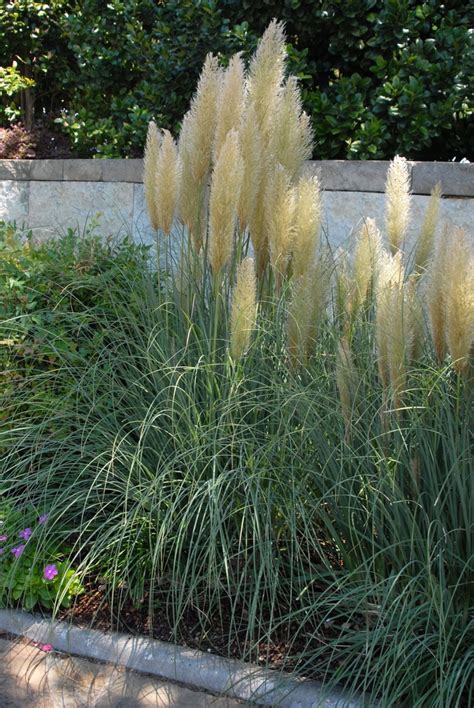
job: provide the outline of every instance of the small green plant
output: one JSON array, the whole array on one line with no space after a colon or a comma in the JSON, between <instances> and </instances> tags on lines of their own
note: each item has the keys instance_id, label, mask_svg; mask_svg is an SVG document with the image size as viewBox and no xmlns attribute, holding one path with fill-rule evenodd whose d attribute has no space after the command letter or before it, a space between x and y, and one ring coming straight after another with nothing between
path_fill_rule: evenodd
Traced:
<instances>
[{"instance_id":1,"label":"small green plant","mask_svg":"<svg viewBox=\"0 0 474 708\"><path fill-rule=\"evenodd\" d=\"M0 521L0 606L20 606L30 610L38 605L51 609L59 606L69 607L73 598L83 592L83 587L77 574L67 560L68 549L49 541L44 531L48 523L48 513L34 517L33 513L22 514L3 505ZM22 522L29 524L15 534L14 530L21 517Z\"/></svg>"}]
</instances>

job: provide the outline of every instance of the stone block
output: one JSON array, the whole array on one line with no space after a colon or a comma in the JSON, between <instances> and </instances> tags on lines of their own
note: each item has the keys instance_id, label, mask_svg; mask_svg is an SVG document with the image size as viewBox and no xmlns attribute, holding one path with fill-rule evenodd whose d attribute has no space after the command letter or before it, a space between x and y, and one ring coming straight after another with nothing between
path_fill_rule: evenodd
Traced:
<instances>
[{"instance_id":1,"label":"stone block","mask_svg":"<svg viewBox=\"0 0 474 708\"><path fill-rule=\"evenodd\" d=\"M66 160L63 160L64 180L69 181L102 181L103 171L103 160L97 159L70 159Z\"/></svg>"},{"instance_id":2,"label":"stone block","mask_svg":"<svg viewBox=\"0 0 474 708\"><path fill-rule=\"evenodd\" d=\"M107 184L99 182L32 182L30 187L29 210L29 224L37 238L44 238L62 233L69 227L78 229L79 233L92 229L97 233L106 236L113 236L131 234L133 217L133 185L125 184Z\"/></svg>"},{"instance_id":3,"label":"stone block","mask_svg":"<svg viewBox=\"0 0 474 708\"><path fill-rule=\"evenodd\" d=\"M474 197L474 163L432 162L416 162L414 168L412 189L415 194L430 194L432 188L437 182L441 182L442 191L445 196L457 196Z\"/></svg>"},{"instance_id":4,"label":"stone block","mask_svg":"<svg viewBox=\"0 0 474 708\"><path fill-rule=\"evenodd\" d=\"M0 180L30 180L31 168L33 160L0 160Z\"/></svg>"},{"instance_id":5,"label":"stone block","mask_svg":"<svg viewBox=\"0 0 474 708\"><path fill-rule=\"evenodd\" d=\"M49 160L33 160L31 166L30 179L36 181L61 181L63 178L63 160Z\"/></svg>"},{"instance_id":6,"label":"stone block","mask_svg":"<svg viewBox=\"0 0 474 708\"><path fill-rule=\"evenodd\" d=\"M384 193L386 177L389 161L359 161L329 160L327 161L309 161L307 168L312 173L319 171L319 175L323 189L329 191L369 192ZM408 166L411 170L411 162Z\"/></svg>"},{"instance_id":7,"label":"stone block","mask_svg":"<svg viewBox=\"0 0 474 708\"><path fill-rule=\"evenodd\" d=\"M103 173L102 180L108 182L122 182L141 183L143 176L143 160L139 159L126 159L120 160L108 159L100 160L103 164Z\"/></svg>"},{"instance_id":8,"label":"stone block","mask_svg":"<svg viewBox=\"0 0 474 708\"><path fill-rule=\"evenodd\" d=\"M29 186L29 182L9 179L0 181L0 220L7 221L14 221L20 226L28 221Z\"/></svg>"}]
</instances>

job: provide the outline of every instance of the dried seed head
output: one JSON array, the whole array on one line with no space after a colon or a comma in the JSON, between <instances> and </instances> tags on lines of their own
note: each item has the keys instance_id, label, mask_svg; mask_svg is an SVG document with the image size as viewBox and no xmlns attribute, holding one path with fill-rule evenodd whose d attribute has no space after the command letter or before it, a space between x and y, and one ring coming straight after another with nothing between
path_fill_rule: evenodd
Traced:
<instances>
[{"instance_id":1,"label":"dried seed head","mask_svg":"<svg viewBox=\"0 0 474 708\"><path fill-rule=\"evenodd\" d=\"M245 258L240 264L237 271L236 282L233 292L232 298L231 319L231 353L234 359L239 359L248 349L250 342L252 333L255 327L256 311L256 282L254 262L252 258Z\"/></svg>"},{"instance_id":2,"label":"dried seed head","mask_svg":"<svg viewBox=\"0 0 474 708\"><path fill-rule=\"evenodd\" d=\"M179 193L181 168L176 144L171 134L168 130L164 130L161 146L158 157L158 163L155 182L156 198L156 213L158 228L161 228L164 234L169 234L173 224Z\"/></svg>"},{"instance_id":3,"label":"dried seed head","mask_svg":"<svg viewBox=\"0 0 474 708\"><path fill-rule=\"evenodd\" d=\"M264 198L265 226L269 247L270 261L278 282L286 274L293 245L295 202L295 190L291 185L291 180L286 170L281 165L277 164L270 175L266 187Z\"/></svg>"},{"instance_id":4,"label":"dried seed head","mask_svg":"<svg viewBox=\"0 0 474 708\"><path fill-rule=\"evenodd\" d=\"M227 135L221 150L212 175L209 204L209 260L214 273L220 272L230 259L232 254L237 207L242 183L243 167L239 149L238 136L236 130L231 130Z\"/></svg>"},{"instance_id":5,"label":"dried seed head","mask_svg":"<svg viewBox=\"0 0 474 708\"><path fill-rule=\"evenodd\" d=\"M413 294L409 287L404 283L404 271L399 251L393 256L384 253L380 261L376 292L376 340L377 344L379 373L383 386L390 391L396 408L400 405L402 392L405 388L408 365L414 352L415 331Z\"/></svg>"},{"instance_id":6,"label":"dried seed head","mask_svg":"<svg viewBox=\"0 0 474 708\"><path fill-rule=\"evenodd\" d=\"M430 265L428 290L427 291L428 306L434 350L438 361L441 362L445 359L447 351L446 338L446 275L447 271L449 238L448 230L446 227L444 231L437 241L433 258Z\"/></svg>"},{"instance_id":7,"label":"dried seed head","mask_svg":"<svg viewBox=\"0 0 474 708\"><path fill-rule=\"evenodd\" d=\"M270 134L279 93L284 77L286 56L284 27L283 23L273 20L263 34L249 68L249 100L255 105L258 127L265 141L267 140Z\"/></svg>"},{"instance_id":8,"label":"dried seed head","mask_svg":"<svg viewBox=\"0 0 474 708\"><path fill-rule=\"evenodd\" d=\"M326 314L330 280L330 270L327 256L325 256L320 258L309 267L305 273L294 280L292 296L289 307L287 328L288 338L288 353L292 364L305 363L313 351L322 322Z\"/></svg>"},{"instance_id":9,"label":"dried seed head","mask_svg":"<svg viewBox=\"0 0 474 708\"><path fill-rule=\"evenodd\" d=\"M214 163L217 159L228 132L233 129L238 130L241 123L245 102L244 66L239 52L231 58L228 67L224 73L220 90L218 95L217 106L217 120L213 147Z\"/></svg>"},{"instance_id":10,"label":"dried seed head","mask_svg":"<svg viewBox=\"0 0 474 708\"><path fill-rule=\"evenodd\" d=\"M388 170L385 191L386 198L385 213L386 228L391 251L393 255L401 248L406 234L410 213L410 204L411 200L409 188L410 184L410 177L407 162L405 158L396 155Z\"/></svg>"},{"instance_id":11,"label":"dried seed head","mask_svg":"<svg viewBox=\"0 0 474 708\"><path fill-rule=\"evenodd\" d=\"M356 242L354 256L354 271L355 293L358 305L363 305L366 301L370 294L373 281L382 246L380 234L374 219L367 218L361 228L357 237Z\"/></svg>"},{"instance_id":12,"label":"dried seed head","mask_svg":"<svg viewBox=\"0 0 474 708\"><path fill-rule=\"evenodd\" d=\"M144 157L144 173L143 177L145 197L148 212L151 225L156 232L158 225L155 196L155 182L157 174L157 169L158 157L161 141L161 137L155 122L149 122Z\"/></svg>"},{"instance_id":13,"label":"dried seed head","mask_svg":"<svg viewBox=\"0 0 474 708\"><path fill-rule=\"evenodd\" d=\"M466 371L469 365L470 352L474 342L474 258L468 240L466 232L460 228L453 228L449 233L446 264L444 273L445 291L446 341L455 370L460 373Z\"/></svg>"},{"instance_id":14,"label":"dried seed head","mask_svg":"<svg viewBox=\"0 0 474 708\"><path fill-rule=\"evenodd\" d=\"M296 199L293 260L293 272L296 278L302 275L313 262L319 245L320 237L321 201L320 183L317 177L302 177L297 184Z\"/></svg>"},{"instance_id":15,"label":"dried seed head","mask_svg":"<svg viewBox=\"0 0 474 708\"><path fill-rule=\"evenodd\" d=\"M277 100L273 118L269 143L269 149L273 159L286 169L292 180L298 176L305 161L311 157L313 146L313 135L310 124L309 117L303 112L300 93L296 77L290 76L287 80Z\"/></svg>"},{"instance_id":16,"label":"dried seed head","mask_svg":"<svg viewBox=\"0 0 474 708\"><path fill-rule=\"evenodd\" d=\"M415 272L422 273L425 269L428 261L432 254L436 230L438 223L438 218L441 199L441 186L439 182L431 192L431 196L428 204L422 225L417 241L415 257Z\"/></svg>"},{"instance_id":17,"label":"dried seed head","mask_svg":"<svg viewBox=\"0 0 474 708\"><path fill-rule=\"evenodd\" d=\"M263 143L257 122L255 107L252 102L246 109L239 131L239 140L244 172L242 188L239 203L238 212L241 230L253 222L262 180L263 164Z\"/></svg>"}]
</instances>

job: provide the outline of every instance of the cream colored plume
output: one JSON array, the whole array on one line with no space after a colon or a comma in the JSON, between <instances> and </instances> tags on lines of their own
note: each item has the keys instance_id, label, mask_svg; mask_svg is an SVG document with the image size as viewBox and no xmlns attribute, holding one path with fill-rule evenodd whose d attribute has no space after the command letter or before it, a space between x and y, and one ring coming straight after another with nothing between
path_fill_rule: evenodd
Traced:
<instances>
[{"instance_id":1,"label":"cream colored plume","mask_svg":"<svg viewBox=\"0 0 474 708\"><path fill-rule=\"evenodd\" d=\"M161 141L161 137L155 122L149 122L144 155L144 173L143 177L145 197L150 222L155 232L158 228L158 221L155 198L156 194L155 189L155 182L157 174L157 169L158 157Z\"/></svg>"},{"instance_id":2,"label":"cream colored plume","mask_svg":"<svg viewBox=\"0 0 474 708\"><path fill-rule=\"evenodd\" d=\"M313 146L313 134L308 116L302 109L301 97L296 77L290 76L287 80L276 102L269 141L269 151L276 163L281 163L293 180L298 176L305 161L311 157Z\"/></svg>"},{"instance_id":3,"label":"cream colored plume","mask_svg":"<svg viewBox=\"0 0 474 708\"><path fill-rule=\"evenodd\" d=\"M233 249L237 206L238 206L243 174L243 167L239 149L238 133L232 129L227 135L221 150L212 175L209 204L209 261L214 272L219 273L231 258Z\"/></svg>"},{"instance_id":4,"label":"cream colored plume","mask_svg":"<svg viewBox=\"0 0 474 708\"><path fill-rule=\"evenodd\" d=\"M448 268L448 262L449 234L447 226L438 239L436 245L433 258L430 265L429 280L429 285L427 293L428 306L433 344L436 356L440 364L445 358L447 353L446 334L446 275Z\"/></svg>"},{"instance_id":5,"label":"cream colored plume","mask_svg":"<svg viewBox=\"0 0 474 708\"><path fill-rule=\"evenodd\" d=\"M244 65L239 52L231 57L228 67L224 73L217 101L217 120L213 147L214 161L217 159L228 132L233 129L238 130L240 126L243 114L245 103L245 94Z\"/></svg>"},{"instance_id":6,"label":"cream colored plume","mask_svg":"<svg viewBox=\"0 0 474 708\"><path fill-rule=\"evenodd\" d=\"M295 190L291 185L291 179L287 172L281 165L277 164L270 173L264 197L265 225L269 248L270 261L275 274L278 288L282 278L286 274L293 246L295 203Z\"/></svg>"},{"instance_id":7,"label":"cream colored plume","mask_svg":"<svg viewBox=\"0 0 474 708\"><path fill-rule=\"evenodd\" d=\"M268 27L262 37L250 65L248 86L249 90L249 101L255 105L258 127L265 141L269 138L279 93L284 77L286 55L284 27L282 23L273 20Z\"/></svg>"},{"instance_id":8,"label":"cream colored plume","mask_svg":"<svg viewBox=\"0 0 474 708\"><path fill-rule=\"evenodd\" d=\"M233 291L231 313L231 353L234 359L240 358L249 348L252 333L255 328L256 310L256 281L254 260L249 257L243 260L238 267L235 286Z\"/></svg>"},{"instance_id":9,"label":"cream colored plume","mask_svg":"<svg viewBox=\"0 0 474 708\"><path fill-rule=\"evenodd\" d=\"M454 228L449 232L447 249L446 268L444 275L445 291L446 341L455 370L461 373L468 368L471 349L474 342L474 257L465 231L460 228Z\"/></svg>"},{"instance_id":10,"label":"cream colored plume","mask_svg":"<svg viewBox=\"0 0 474 708\"><path fill-rule=\"evenodd\" d=\"M156 213L158 228L161 228L164 234L168 235L172 227L178 199L180 184L180 176L181 170L177 147L175 142L171 134L168 130L164 130L162 141L158 156L158 161L155 184L155 191Z\"/></svg>"},{"instance_id":11,"label":"cream colored plume","mask_svg":"<svg viewBox=\"0 0 474 708\"><path fill-rule=\"evenodd\" d=\"M255 107L252 102L246 109L239 131L239 141L243 164L243 180L238 209L238 213L241 231L253 222L262 181L262 175L264 167L263 142L257 122Z\"/></svg>"},{"instance_id":12,"label":"cream colored plume","mask_svg":"<svg viewBox=\"0 0 474 708\"><path fill-rule=\"evenodd\" d=\"M438 183L431 192L431 195L417 241L415 256L415 271L419 273L424 271L428 261L432 254L433 250L436 229L438 224L438 220L441 198L441 185Z\"/></svg>"},{"instance_id":13,"label":"cream colored plume","mask_svg":"<svg viewBox=\"0 0 474 708\"><path fill-rule=\"evenodd\" d=\"M320 184L317 177L304 176L300 179L297 186L296 199L293 257L293 273L296 278L302 275L313 262L319 245L320 237L321 207L321 197Z\"/></svg>"},{"instance_id":14,"label":"cream colored plume","mask_svg":"<svg viewBox=\"0 0 474 708\"><path fill-rule=\"evenodd\" d=\"M211 165L212 153L217 117L217 99L221 78L216 58L209 54L206 58L195 95L192 100L190 109L184 117L178 145L182 171L179 207L180 220L187 225L194 238L195 247L199 247L203 228L200 218L205 205L206 185Z\"/></svg>"},{"instance_id":15,"label":"cream colored plume","mask_svg":"<svg viewBox=\"0 0 474 708\"><path fill-rule=\"evenodd\" d=\"M294 279L292 295L289 307L287 328L288 338L288 350L290 361L293 365L305 363L312 352L323 320L326 314L330 280L330 270L327 258L318 258L307 270L304 274Z\"/></svg>"},{"instance_id":16,"label":"cream colored plume","mask_svg":"<svg viewBox=\"0 0 474 708\"><path fill-rule=\"evenodd\" d=\"M355 245L353 273L357 305L363 306L370 294L371 289L380 255L382 249L381 236L374 219L367 218L364 222L357 236Z\"/></svg>"},{"instance_id":17,"label":"cream colored plume","mask_svg":"<svg viewBox=\"0 0 474 708\"><path fill-rule=\"evenodd\" d=\"M410 177L407 162L405 158L399 156L395 156L388 169L385 191L385 217L386 229L391 252L395 254L402 246L405 238L410 216L410 208L411 198L409 189L410 183Z\"/></svg>"},{"instance_id":18,"label":"cream colored plume","mask_svg":"<svg viewBox=\"0 0 474 708\"><path fill-rule=\"evenodd\" d=\"M380 379L385 389L391 388L392 393L398 402L399 391L404 387L406 372L406 352L412 350L412 341L408 339L410 335L409 324L407 320L407 308L405 308L404 273L400 251L393 256L383 252L380 258L376 288L376 339L378 358L378 364Z\"/></svg>"}]
</instances>

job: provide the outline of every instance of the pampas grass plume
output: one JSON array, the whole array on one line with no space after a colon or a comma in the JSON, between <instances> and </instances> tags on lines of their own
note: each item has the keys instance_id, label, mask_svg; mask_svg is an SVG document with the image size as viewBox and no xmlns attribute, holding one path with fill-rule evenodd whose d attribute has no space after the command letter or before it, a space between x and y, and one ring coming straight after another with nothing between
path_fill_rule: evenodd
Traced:
<instances>
[{"instance_id":1,"label":"pampas grass plume","mask_svg":"<svg viewBox=\"0 0 474 708\"><path fill-rule=\"evenodd\" d=\"M243 166L239 148L238 133L232 129L227 135L212 175L209 205L209 261L214 273L218 273L229 261L232 255L236 213L242 183L243 171Z\"/></svg>"},{"instance_id":2,"label":"pampas grass plume","mask_svg":"<svg viewBox=\"0 0 474 708\"><path fill-rule=\"evenodd\" d=\"M321 200L320 184L318 178L305 176L301 178L297 185L293 259L293 274L297 277L303 275L309 264L313 263L320 240Z\"/></svg>"},{"instance_id":3,"label":"pampas grass plume","mask_svg":"<svg viewBox=\"0 0 474 708\"><path fill-rule=\"evenodd\" d=\"M294 279L292 296L289 307L287 328L288 340L288 350L290 362L293 366L306 362L315 344L321 325L326 313L327 302L330 280L330 271L327 257L321 257L311 265L304 274Z\"/></svg>"},{"instance_id":4,"label":"pampas grass plume","mask_svg":"<svg viewBox=\"0 0 474 708\"><path fill-rule=\"evenodd\" d=\"M354 265L353 272L356 295L358 305L363 305L369 296L382 246L380 233L374 219L367 218L361 228L356 240L354 256Z\"/></svg>"},{"instance_id":5,"label":"pampas grass plume","mask_svg":"<svg viewBox=\"0 0 474 708\"><path fill-rule=\"evenodd\" d=\"M172 227L177 204L180 185L180 176L181 170L178 152L176 144L171 134L168 130L164 130L161 146L158 157L158 161L155 184L156 196L156 214L158 226L162 230L165 235L168 235Z\"/></svg>"},{"instance_id":6,"label":"pampas grass plume","mask_svg":"<svg viewBox=\"0 0 474 708\"><path fill-rule=\"evenodd\" d=\"M265 226L269 247L270 260L276 279L278 290L282 277L286 274L293 245L295 204L295 190L292 186L290 177L282 165L276 164L269 176L264 197Z\"/></svg>"},{"instance_id":7,"label":"pampas grass plume","mask_svg":"<svg viewBox=\"0 0 474 708\"><path fill-rule=\"evenodd\" d=\"M447 353L446 336L446 277L448 257L449 233L447 228L445 228L442 235L438 238L431 263L429 274L429 284L427 293L428 307L430 319L432 340L436 356L440 364L445 358Z\"/></svg>"},{"instance_id":8,"label":"pampas grass plume","mask_svg":"<svg viewBox=\"0 0 474 708\"><path fill-rule=\"evenodd\" d=\"M270 153L275 161L283 165L292 179L298 176L305 161L311 157L313 146L313 134L308 116L303 112L300 93L296 77L290 76L287 80L278 98L274 111L269 147Z\"/></svg>"},{"instance_id":9,"label":"pampas grass plume","mask_svg":"<svg viewBox=\"0 0 474 708\"><path fill-rule=\"evenodd\" d=\"M158 228L158 221L155 196L156 196L155 186L157 171L158 156L161 142L161 137L156 125L153 121L149 123L144 154L144 173L143 177L145 197L146 204L151 225L155 232Z\"/></svg>"},{"instance_id":10,"label":"pampas grass plume","mask_svg":"<svg viewBox=\"0 0 474 708\"><path fill-rule=\"evenodd\" d=\"M432 254L439 213L441 198L441 186L439 182L431 191L431 195L417 241L415 256L415 272L420 273L424 271L428 261Z\"/></svg>"},{"instance_id":11,"label":"pampas grass plume","mask_svg":"<svg viewBox=\"0 0 474 708\"><path fill-rule=\"evenodd\" d=\"M399 156L395 156L388 169L385 191L385 197L386 201L385 210L385 218L387 234L391 251L394 255L402 246L406 234L410 213L410 204L411 200L409 188L410 183L410 179L408 167L406 159Z\"/></svg>"},{"instance_id":12,"label":"pampas grass plume","mask_svg":"<svg viewBox=\"0 0 474 708\"><path fill-rule=\"evenodd\" d=\"M444 279L445 291L446 343L455 369L459 374L468 370L470 354L474 341L474 258L468 240L466 232L460 228L454 228L449 233Z\"/></svg>"},{"instance_id":13,"label":"pampas grass plume","mask_svg":"<svg viewBox=\"0 0 474 708\"><path fill-rule=\"evenodd\" d=\"M262 233L262 228L258 229L258 218L254 219L257 206L261 198L260 192L262 180L264 156L263 151L263 142L257 122L256 112L254 104L250 103L247 107L239 131L239 141L243 164L243 179L238 208L238 213L241 232L247 226L253 223L256 232ZM254 248L258 250L258 234L254 242Z\"/></svg>"},{"instance_id":14,"label":"pampas grass plume","mask_svg":"<svg viewBox=\"0 0 474 708\"><path fill-rule=\"evenodd\" d=\"M248 89L249 87L249 100L255 105L258 125L263 138L267 140L270 135L276 107L280 90L284 77L286 55L284 27L283 23L273 20L264 33L259 43L256 51L250 63Z\"/></svg>"},{"instance_id":15,"label":"pampas grass plume","mask_svg":"<svg viewBox=\"0 0 474 708\"><path fill-rule=\"evenodd\" d=\"M239 130L245 105L244 65L239 52L231 57L228 67L224 73L218 95L217 104L217 118L213 148L214 162L217 160L221 148L229 131L233 129Z\"/></svg>"},{"instance_id":16,"label":"pampas grass plume","mask_svg":"<svg viewBox=\"0 0 474 708\"><path fill-rule=\"evenodd\" d=\"M256 282L254 260L248 256L240 264L237 271L236 282L233 292L231 312L231 339L230 348L233 359L238 359L247 351L250 343L252 332L255 328L256 310Z\"/></svg>"}]
</instances>

